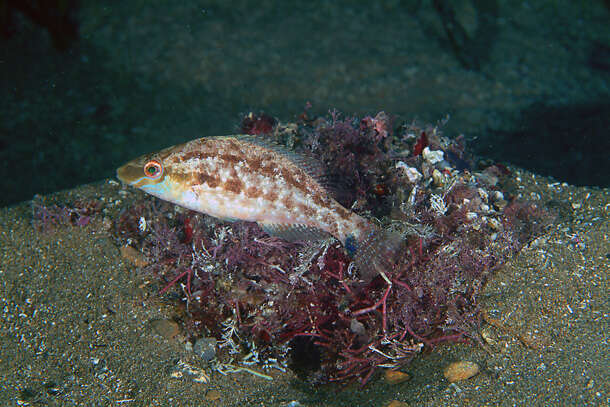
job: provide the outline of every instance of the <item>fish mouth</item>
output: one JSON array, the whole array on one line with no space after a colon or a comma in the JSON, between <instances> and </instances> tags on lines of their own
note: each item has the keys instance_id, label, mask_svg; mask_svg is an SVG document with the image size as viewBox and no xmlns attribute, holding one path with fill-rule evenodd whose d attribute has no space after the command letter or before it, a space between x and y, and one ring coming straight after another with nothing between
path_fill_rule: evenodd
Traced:
<instances>
[{"instance_id":1,"label":"fish mouth","mask_svg":"<svg viewBox=\"0 0 610 407\"><path fill-rule=\"evenodd\" d=\"M142 177L142 173L140 169L131 163L127 163L116 170L116 175L119 180L124 183L131 185L135 182Z\"/></svg>"}]
</instances>

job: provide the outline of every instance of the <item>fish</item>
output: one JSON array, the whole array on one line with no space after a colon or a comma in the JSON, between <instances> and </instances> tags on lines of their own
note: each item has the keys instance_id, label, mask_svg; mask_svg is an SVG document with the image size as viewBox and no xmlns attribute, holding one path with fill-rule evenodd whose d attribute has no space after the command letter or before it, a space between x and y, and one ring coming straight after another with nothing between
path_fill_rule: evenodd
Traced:
<instances>
[{"instance_id":1,"label":"fish","mask_svg":"<svg viewBox=\"0 0 610 407\"><path fill-rule=\"evenodd\" d=\"M365 280L370 280L378 273L385 277L384 269L390 268L400 242L399 237L378 227L368 220L343 206L333 198L327 187L328 181L323 166L311 157L293 152L278 144L253 135L232 135L199 138L152 153L143 155L117 168L117 176L120 181L156 197L188 209L224 220L256 222L267 234L291 241L307 241L318 240L332 236L342 243L346 250L350 254Z\"/></svg>"}]
</instances>

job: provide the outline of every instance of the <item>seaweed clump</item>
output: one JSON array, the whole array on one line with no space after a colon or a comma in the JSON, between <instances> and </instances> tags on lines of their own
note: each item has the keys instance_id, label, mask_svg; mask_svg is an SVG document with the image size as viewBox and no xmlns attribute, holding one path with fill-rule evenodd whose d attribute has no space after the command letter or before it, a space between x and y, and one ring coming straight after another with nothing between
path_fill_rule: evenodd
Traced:
<instances>
[{"instance_id":1,"label":"seaweed clump","mask_svg":"<svg viewBox=\"0 0 610 407\"><path fill-rule=\"evenodd\" d=\"M489 275L542 230L547 219L543 209L517 200L501 190L502 178L510 176L501 165L475 169L475 161L467 155L463 140L444 137L438 127L404 123L393 130L389 117L384 112L361 119L344 117L333 111L329 116L312 120L303 115L299 123L275 123L268 137L305 154L318 156L330 174L338 174L331 184L344 180L348 186L338 185L342 202L380 226L402 235L404 249L392 268L375 278L362 280L342 245L332 238L322 242L297 244L269 236L255 224L244 222L229 223L170 205L146 196L124 210L115 223L115 232L122 245L130 245L151 260L142 270L156 277L161 293L171 293L187 305L185 325L192 342L205 335L218 338L218 360L230 358L240 364L282 369L290 367L302 377L314 382L345 382L357 380L363 385L381 368L399 369L424 349L431 349L441 343L477 340L480 315L479 294ZM247 125L263 120L249 115Z\"/></svg>"},{"instance_id":2,"label":"seaweed clump","mask_svg":"<svg viewBox=\"0 0 610 407\"><path fill-rule=\"evenodd\" d=\"M78 199L68 204L49 203L46 198L36 195L30 204L32 212L32 222L34 227L41 232L49 232L61 226L77 226L82 227L88 225L93 217L99 214L103 206L101 202L93 199Z\"/></svg>"}]
</instances>

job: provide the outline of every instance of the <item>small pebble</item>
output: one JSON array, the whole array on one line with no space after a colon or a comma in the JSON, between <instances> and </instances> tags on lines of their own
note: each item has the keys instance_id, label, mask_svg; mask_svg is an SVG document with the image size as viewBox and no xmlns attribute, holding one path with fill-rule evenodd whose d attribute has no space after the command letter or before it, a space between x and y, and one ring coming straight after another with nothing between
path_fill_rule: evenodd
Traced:
<instances>
[{"instance_id":1,"label":"small pebble","mask_svg":"<svg viewBox=\"0 0 610 407\"><path fill-rule=\"evenodd\" d=\"M217 340L212 337L205 337L197 340L193 346L193 351L203 359L204 361L209 362L214 358L216 354L216 350Z\"/></svg>"},{"instance_id":2,"label":"small pebble","mask_svg":"<svg viewBox=\"0 0 610 407\"><path fill-rule=\"evenodd\" d=\"M206 396L206 399L213 401L219 400L221 398L221 394L218 390L212 389L207 392L205 398Z\"/></svg>"},{"instance_id":3,"label":"small pebble","mask_svg":"<svg viewBox=\"0 0 610 407\"><path fill-rule=\"evenodd\" d=\"M500 222L497 219L491 218L488 219L488 224L492 230L501 230L502 226Z\"/></svg>"},{"instance_id":4,"label":"small pebble","mask_svg":"<svg viewBox=\"0 0 610 407\"><path fill-rule=\"evenodd\" d=\"M386 370L385 373L385 381L389 384L398 384L406 381L410 379L410 378L409 374L400 371L392 370Z\"/></svg>"},{"instance_id":5,"label":"small pebble","mask_svg":"<svg viewBox=\"0 0 610 407\"><path fill-rule=\"evenodd\" d=\"M178 336L180 332L178 324L176 322L166 319L157 319L150 321L150 325L153 331L157 334L169 340L174 340Z\"/></svg>"},{"instance_id":6,"label":"small pebble","mask_svg":"<svg viewBox=\"0 0 610 407\"><path fill-rule=\"evenodd\" d=\"M392 400L385 406L388 407L409 407L409 405L407 403L396 400Z\"/></svg>"},{"instance_id":7,"label":"small pebble","mask_svg":"<svg viewBox=\"0 0 610 407\"><path fill-rule=\"evenodd\" d=\"M494 345L498 342L497 341L494 335L491 331L491 330L486 328L481 331L481 335L482 337L485 341L487 343L490 345Z\"/></svg>"},{"instance_id":8,"label":"small pebble","mask_svg":"<svg viewBox=\"0 0 610 407\"><path fill-rule=\"evenodd\" d=\"M447 379L451 383L464 380L474 376L479 373L479 367L476 363L468 361L459 361L451 364L444 370L444 375Z\"/></svg>"},{"instance_id":9,"label":"small pebble","mask_svg":"<svg viewBox=\"0 0 610 407\"><path fill-rule=\"evenodd\" d=\"M134 248L130 246L122 246L120 249L121 256L129 262L137 267L143 267L149 264L149 263L145 256L140 252Z\"/></svg>"},{"instance_id":10,"label":"small pebble","mask_svg":"<svg viewBox=\"0 0 610 407\"><path fill-rule=\"evenodd\" d=\"M508 203L506 200L502 199L501 199L494 202L494 206L497 210L502 211L506 207Z\"/></svg>"},{"instance_id":11,"label":"small pebble","mask_svg":"<svg viewBox=\"0 0 610 407\"><path fill-rule=\"evenodd\" d=\"M364 335L366 334L366 330L364 324L363 324L354 318L350 321L350 331L359 335Z\"/></svg>"}]
</instances>

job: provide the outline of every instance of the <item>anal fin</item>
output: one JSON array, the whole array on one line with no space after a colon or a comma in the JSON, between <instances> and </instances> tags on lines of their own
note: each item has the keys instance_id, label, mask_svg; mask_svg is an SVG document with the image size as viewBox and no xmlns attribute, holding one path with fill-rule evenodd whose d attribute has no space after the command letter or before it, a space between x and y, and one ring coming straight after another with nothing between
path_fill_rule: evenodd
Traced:
<instances>
[{"instance_id":1,"label":"anal fin","mask_svg":"<svg viewBox=\"0 0 610 407\"><path fill-rule=\"evenodd\" d=\"M268 234L291 242L302 241L316 241L328 238L330 234L318 228L302 224L288 224L268 223L258 222L259 226Z\"/></svg>"}]
</instances>

